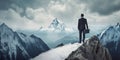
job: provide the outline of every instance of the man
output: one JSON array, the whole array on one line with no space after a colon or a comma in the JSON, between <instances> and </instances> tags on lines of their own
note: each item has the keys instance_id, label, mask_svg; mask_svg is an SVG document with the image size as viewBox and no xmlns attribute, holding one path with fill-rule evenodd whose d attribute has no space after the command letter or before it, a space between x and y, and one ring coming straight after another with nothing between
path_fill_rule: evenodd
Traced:
<instances>
[{"instance_id":1,"label":"man","mask_svg":"<svg viewBox=\"0 0 120 60\"><path fill-rule=\"evenodd\" d=\"M85 30L87 30L88 29L87 19L84 18L84 14L81 14L81 18L79 19L79 21L78 21L78 30L79 30L79 43L81 43L81 39L83 39L83 43L85 39ZM83 37L83 38L82 37Z\"/></svg>"}]
</instances>

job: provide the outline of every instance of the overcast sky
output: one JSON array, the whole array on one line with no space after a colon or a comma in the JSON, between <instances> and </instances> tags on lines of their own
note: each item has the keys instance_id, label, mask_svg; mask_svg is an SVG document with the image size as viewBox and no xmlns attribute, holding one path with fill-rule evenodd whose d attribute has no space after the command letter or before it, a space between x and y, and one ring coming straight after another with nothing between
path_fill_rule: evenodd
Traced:
<instances>
[{"instance_id":1,"label":"overcast sky","mask_svg":"<svg viewBox=\"0 0 120 60\"><path fill-rule=\"evenodd\" d=\"M41 26L46 27L51 23L53 19L57 18L61 21L65 23L67 26L76 27L77 25L78 19L80 18L80 14L83 13L85 14L85 18L87 18L89 25L106 25L116 24L118 21L120 24L120 0L0 0L0 23L5 23L15 30L36 30L40 28Z\"/></svg>"}]
</instances>

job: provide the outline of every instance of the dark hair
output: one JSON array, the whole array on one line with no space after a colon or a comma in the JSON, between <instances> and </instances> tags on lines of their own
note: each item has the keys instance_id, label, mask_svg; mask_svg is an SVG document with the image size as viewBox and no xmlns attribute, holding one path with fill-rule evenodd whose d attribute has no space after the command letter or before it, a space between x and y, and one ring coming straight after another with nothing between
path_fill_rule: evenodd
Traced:
<instances>
[{"instance_id":1,"label":"dark hair","mask_svg":"<svg viewBox=\"0 0 120 60\"><path fill-rule=\"evenodd\" d=\"M83 15L85 14L81 14L81 17L85 16Z\"/></svg>"}]
</instances>

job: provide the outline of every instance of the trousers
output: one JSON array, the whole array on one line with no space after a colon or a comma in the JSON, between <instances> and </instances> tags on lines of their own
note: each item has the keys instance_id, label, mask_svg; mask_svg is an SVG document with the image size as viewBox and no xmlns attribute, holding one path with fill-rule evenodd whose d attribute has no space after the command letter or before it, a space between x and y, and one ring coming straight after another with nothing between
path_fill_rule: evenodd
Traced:
<instances>
[{"instance_id":1,"label":"trousers","mask_svg":"<svg viewBox=\"0 0 120 60\"><path fill-rule=\"evenodd\" d=\"M79 30L79 43L81 43L81 39L84 43L85 37L85 31L83 30Z\"/></svg>"}]
</instances>

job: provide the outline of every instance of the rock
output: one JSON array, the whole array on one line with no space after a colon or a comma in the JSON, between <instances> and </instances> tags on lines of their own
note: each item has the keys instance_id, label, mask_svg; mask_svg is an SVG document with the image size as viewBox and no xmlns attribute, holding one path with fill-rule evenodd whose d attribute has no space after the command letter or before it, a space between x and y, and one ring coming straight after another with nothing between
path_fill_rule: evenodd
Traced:
<instances>
[{"instance_id":1,"label":"rock","mask_svg":"<svg viewBox=\"0 0 120 60\"><path fill-rule=\"evenodd\" d=\"M107 48L103 47L101 43L99 41L98 37L94 36L84 42L77 50L72 52L65 60L112 60L111 56Z\"/></svg>"},{"instance_id":2,"label":"rock","mask_svg":"<svg viewBox=\"0 0 120 60\"><path fill-rule=\"evenodd\" d=\"M65 45L62 43L58 45L55 47L60 47Z\"/></svg>"}]
</instances>

